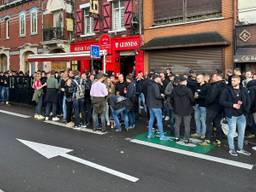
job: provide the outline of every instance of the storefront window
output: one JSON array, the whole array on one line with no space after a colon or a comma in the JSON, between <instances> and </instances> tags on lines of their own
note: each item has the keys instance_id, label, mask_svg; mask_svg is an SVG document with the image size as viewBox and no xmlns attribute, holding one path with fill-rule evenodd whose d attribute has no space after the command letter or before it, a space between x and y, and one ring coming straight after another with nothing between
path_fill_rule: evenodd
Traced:
<instances>
[{"instance_id":1,"label":"storefront window","mask_svg":"<svg viewBox=\"0 0 256 192\"><path fill-rule=\"evenodd\" d=\"M124 2L123 0L117 0L112 3L112 30L120 30L124 29L124 15L125 11Z\"/></svg>"},{"instance_id":2,"label":"storefront window","mask_svg":"<svg viewBox=\"0 0 256 192\"><path fill-rule=\"evenodd\" d=\"M90 16L89 12L89 8L90 7L84 9L84 34L86 35L91 34L95 31L93 31L94 21L93 17Z\"/></svg>"}]
</instances>

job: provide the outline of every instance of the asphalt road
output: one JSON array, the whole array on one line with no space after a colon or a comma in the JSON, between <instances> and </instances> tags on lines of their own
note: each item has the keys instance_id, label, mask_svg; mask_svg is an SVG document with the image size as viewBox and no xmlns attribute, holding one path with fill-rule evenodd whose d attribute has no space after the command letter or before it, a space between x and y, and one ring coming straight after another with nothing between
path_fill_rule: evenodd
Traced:
<instances>
[{"instance_id":1,"label":"asphalt road","mask_svg":"<svg viewBox=\"0 0 256 192\"><path fill-rule=\"evenodd\" d=\"M108 134L102 136L89 133L76 131L58 126L48 124L28 118L28 119L0 113L0 191L10 192L102 192L106 191L113 192L214 192L218 191L223 192L256 192L256 173L255 169L249 170L235 167L182 155L132 143L125 138L132 136L143 129L142 124L137 129L127 133L122 133L118 134L110 131ZM51 159L47 159L16 140L17 138L30 141L66 148L73 149L69 154L107 167L138 178L140 179L135 183L95 169L62 157L56 157ZM251 157L243 157L239 160L256 164L255 154ZM212 153L225 157L227 151L221 149Z\"/></svg>"}]
</instances>

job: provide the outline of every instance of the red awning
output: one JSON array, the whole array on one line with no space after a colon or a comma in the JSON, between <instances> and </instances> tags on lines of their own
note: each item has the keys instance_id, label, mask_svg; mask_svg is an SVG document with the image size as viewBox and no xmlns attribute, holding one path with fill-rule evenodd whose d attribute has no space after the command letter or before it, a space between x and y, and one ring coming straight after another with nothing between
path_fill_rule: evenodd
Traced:
<instances>
[{"instance_id":1,"label":"red awning","mask_svg":"<svg viewBox=\"0 0 256 192\"><path fill-rule=\"evenodd\" d=\"M77 52L61 53L43 54L39 54L29 55L28 57L28 61L31 62L36 62L53 61L70 61L85 60L90 58L90 52L88 51L84 52ZM102 51L100 51L101 56L102 55Z\"/></svg>"}]
</instances>

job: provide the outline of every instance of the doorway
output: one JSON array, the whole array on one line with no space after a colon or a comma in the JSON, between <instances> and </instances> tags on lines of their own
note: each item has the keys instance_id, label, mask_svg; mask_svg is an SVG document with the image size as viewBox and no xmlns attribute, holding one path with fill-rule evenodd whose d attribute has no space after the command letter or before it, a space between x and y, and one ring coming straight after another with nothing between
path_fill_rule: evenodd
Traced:
<instances>
[{"instance_id":1,"label":"doorway","mask_svg":"<svg viewBox=\"0 0 256 192\"><path fill-rule=\"evenodd\" d=\"M133 72L133 68L135 65L135 56L121 56L120 59L120 73L124 75L124 77L125 77L131 73Z\"/></svg>"}]
</instances>

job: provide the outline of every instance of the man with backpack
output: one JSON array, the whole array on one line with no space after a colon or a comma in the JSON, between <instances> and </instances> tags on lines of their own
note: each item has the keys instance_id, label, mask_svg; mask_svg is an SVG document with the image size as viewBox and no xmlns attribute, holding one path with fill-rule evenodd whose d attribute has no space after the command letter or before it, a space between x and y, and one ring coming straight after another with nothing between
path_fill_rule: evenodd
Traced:
<instances>
[{"instance_id":1,"label":"man with backpack","mask_svg":"<svg viewBox=\"0 0 256 192\"><path fill-rule=\"evenodd\" d=\"M73 107L75 119L75 125L74 129L79 130L83 129L81 128L86 128L85 115L84 101L85 93L85 81L81 78L80 77L80 73L79 71L75 71L74 73L75 77L73 80L74 89L73 96ZM82 116L82 120L80 117L80 112Z\"/></svg>"}]
</instances>

